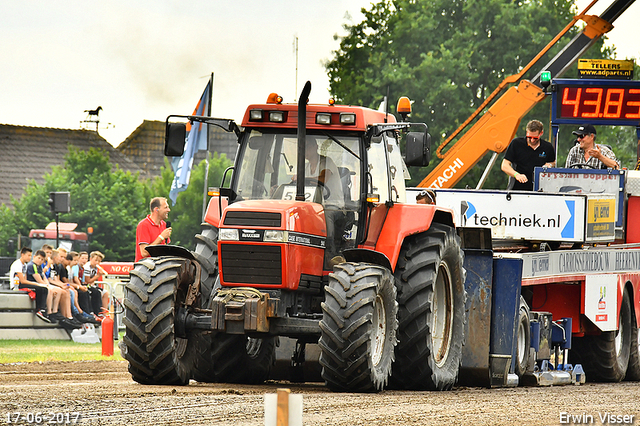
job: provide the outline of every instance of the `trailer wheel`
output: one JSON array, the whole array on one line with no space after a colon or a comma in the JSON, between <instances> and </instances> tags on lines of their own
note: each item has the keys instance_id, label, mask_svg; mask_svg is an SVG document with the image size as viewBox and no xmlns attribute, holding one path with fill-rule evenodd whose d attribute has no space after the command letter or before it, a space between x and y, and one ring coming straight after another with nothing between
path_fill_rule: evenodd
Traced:
<instances>
[{"instance_id":1,"label":"trailer wheel","mask_svg":"<svg viewBox=\"0 0 640 426\"><path fill-rule=\"evenodd\" d=\"M640 381L640 334L638 329L638 325L635 316L632 311L631 332L631 342L629 363L626 374L625 380L632 381Z\"/></svg>"},{"instance_id":2,"label":"trailer wheel","mask_svg":"<svg viewBox=\"0 0 640 426\"><path fill-rule=\"evenodd\" d=\"M529 309L523 297L521 295L520 302L519 317L517 335L515 372L520 378L526 373L529 362L530 354L530 328Z\"/></svg>"},{"instance_id":3,"label":"trailer wheel","mask_svg":"<svg viewBox=\"0 0 640 426\"><path fill-rule=\"evenodd\" d=\"M259 384L265 381L268 377L275 360L276 337L254 338L243 335L234 335L222 333L218 333L211 336L212 346L211 359L215 382L226 383L253 384Z\"/></svg>"},{"instance_id":4,"label":"trailer wheel","mask_svg":"<svg viewBox=\"0 0 640 426\"><path fill-rule=\"evenodd\" d=\"M207 308L212 297L212 294L218 274L218 252L217 248L218 234L218 229L206 222L201 224L201 233L196 235L196 246L194 255L202 267L201 269L200 292L200 308ZM211 333L198 333L193 336L194 365L193 370L193 377L196 381L203 382L215 382L216 380L211 357Z\"/></svg>"},{"instance_id":5,"label":"trailer wheel","mask_svg":"<svg viewBox=\"0 0 640 426\"><path fill-rule=\"evenodd\" d=\"M593 381L618 382L624 378L629 364L631 348L632 327L631 308L628 292L624 290L619 319L618 330L605 332L598 335L589 335L576 339L572 344L572 362L582 364L588 379Z\"/></svg>"},{"instance_id":6,"label":"trailer wheel","mask_svg":"<svg viewBox=\"0 0 640 426\"><path fill-rule=\"evenodd\" d=\"M382 390L390 377L396 343L397 317L396 291L393 276L389 270L383 267L366 263L343 263L334 267L334 272L329 275L329 281L325 289L325 300L322 304L323 317L320 322L321 336L319 343L321 351L319 362L322 367L322 376L331 390L368 392Z\"/></svg>"},{"instance_id":7,"label":"trailer wheel","mask_svg":"<svg viewBox=\"0 0 640 426\"><path fill-rule=\"evenodd\" d=\"M162 385L185 385L189 383L193 361L189 339L178 337L175 332L175 325L177 312L185 298L187 286L181 286L181 281L188 280L190 264L186 259L171 257L148 258L136 263L130 274L130 281L125 285L126 293L124 304L126 309L123 321L127 330L123 339L127 347L126 358L129 362L129 371L135 381L143 384Z\"/></svg>"},{"instance_id":8,"label":"trailer wheel","mask_svg":"<svg viewBox=\"0 0 640 426\"><path fill-rule=\"evenodd\" d=\"M450 390L457 381L465 335L464 329L466 292L464 286L463 253L459 243L459 238L452 227L437 223L433 223L428 231L408 238L403 245L398 261L395 274L396 285L398 289L399 315L399 341L392 379L394 386L408 389L423 390Z\"/></svg>"}]
</instances>

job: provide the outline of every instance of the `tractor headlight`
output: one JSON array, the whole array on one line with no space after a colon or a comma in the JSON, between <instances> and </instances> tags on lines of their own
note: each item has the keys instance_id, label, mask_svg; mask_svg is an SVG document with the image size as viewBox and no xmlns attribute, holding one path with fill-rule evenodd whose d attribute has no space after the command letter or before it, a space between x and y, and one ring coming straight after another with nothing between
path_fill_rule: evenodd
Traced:
<instances>
[{"instance_id":1,"label":"tractor headlight","mask_svg":"<svg viewBox=\"0 0 640 426\"><path fill-rule=\"evenodd\" d=\"M325 113L317 113L316 116L316 124L329 125L331 124L331 114Z\"/></svg>"},{"instance_id":2,"label":"tractor headlight","mask_svg":"<svg viewBox=\"0 0 640 426\"><path fill-rule=\"evenodd\" d=\"M271 111L269 114L269 121L274 122L280 122L280 123L285 121L284 116L284 112L280 111Z\"/></svg>"},{"instance_id":3,"label":"tractor headlight","mask_svg":"<svg viewBox=\"0 0 640 426\"><path fill-rule=\"evenodd\" d=\"M233 229L221 228L219 231L219 240L224 241L237 241L239 240L239 236L238 229Z\"/></svg>"},{"instance_id":4,"label":"tractor headlight","mask_svg":"<svg viewBox=\"0 0 640 426\"><path fill-rule=\"evenodd\" d=\"M356 121L356 115L353 113L341 113L340 116L340 123L344 125L354 125Z\"/></svg>"},{"instance_id":5,"label":"tractor headlight","mask_svg":"<svg viewBox=\"0 0 640 426\"><path fill-rule=\"evenodd\" d=\"M287 234L285 231L279 230L266 230L264 234L264 241L267 242L286 242L287 240Z\"/></svg>"},{"instance_id":6,"label":"tractor headlight","mask_svg":"<svg viewBox=\"0 0 640 426\"><path fill-rule=\"evenodd\" d=\"M259 109L253 109L250 111L250 115L249 120L252 121L262 121L263 119L263 110Z\"/></svg>"}]
</instances>

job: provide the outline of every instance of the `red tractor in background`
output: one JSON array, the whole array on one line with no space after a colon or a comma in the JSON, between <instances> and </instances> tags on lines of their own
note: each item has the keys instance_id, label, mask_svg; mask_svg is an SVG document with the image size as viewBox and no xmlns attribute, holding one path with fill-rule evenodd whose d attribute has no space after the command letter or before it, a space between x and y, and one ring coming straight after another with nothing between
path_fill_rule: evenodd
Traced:
<instances>
[{"instance_id":1,"label":"red tractor in background","mask_svg":"<svg viewBox=\"0 0 640 426\"><path fill-rule=\"evenodd\" d=\"M273 97L270 103L248 106L240 130L233 121L191 116L184 119L216 125L239 134L239 147L229 185L211 199L195 251L173 246L149 246L151 257L136 263L126 290L125 340L130 373L137 382L151 384L187 384L190 378L207 382L258 383L268 379L280 338L295 339L295 349L289 356L295 366L304 363L306 343L319 344L322 376L331 390L378 391L391 381L397 387L413 389L450 389L457 381L465 327L465 298L463 256L450 211L430 205L405 204L406 165L426 166L430 158L430 136L425 125L398 121L391 115L361 107L333 105L307 105L311 85L307 82L297 106ZM181 155L185 144L185 123L170 122L168 118L165 155ZM411 109L406 97L399 109L405 116ZM406 160L400 153L400 137L406 138Z\"/></svg>"}]
</instances>

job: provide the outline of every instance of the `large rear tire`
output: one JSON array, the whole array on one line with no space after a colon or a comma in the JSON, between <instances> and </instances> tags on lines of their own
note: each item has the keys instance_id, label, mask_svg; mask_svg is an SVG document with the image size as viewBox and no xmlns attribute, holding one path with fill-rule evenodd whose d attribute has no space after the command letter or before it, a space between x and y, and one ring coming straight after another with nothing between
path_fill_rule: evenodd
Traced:
<instances>
[{"instance_id":1,"label":"large rear tire","mask_svg":"<svg viewBox=\"0 0 640 426\"><path fill-rule=\"evenodd\" d=\"M619 317L618 331L607 331L597 335L588 335L581 338L576 338L572 344L572 362L581 364L589 381L620 382L624 378L628 368L630 358L632 329L631 307L627 291L624 291Z\"/></svg>"},{"instance_id":2,"label":"large rear tire","mask_svg":"<svg viewBox=\"0 0 640 426\"><path fill-rule=\"evenodd\" d=\"M393 372L393 384L398 387L417 390L447 390L452 388L457 381L465 335L464 329L466 292L464 285L465 273L463 267L463 256L458 237L452 227L434 222L427 232L410 237L405 240L398 261L395 274L396 286L398 287L399 319L399 340Z\"/></svg>"},{"instance_id":3,"label":"large rear tire","mask_svg":"<svg viewBox=\"0 0 640 426\"><path fill-rule=\"evenodd\" d=\"M219 333L211 336L212 343L211 360L213 368L213 377L215 382L245 384L259 384L264 382L268 377L275 360L276 337L252 338L245 335L235 335Z\"/></svg>"},{"instance_id":4,"label":"large rear tire","mask_svg":"<svg viewBox=\"0 0 640 426\"><path fill-rule=\"evenodd\" d=\"M520 302L516 347L516 355L515 372L520 378L526 373L529 362L530 354L530 328L529 309L523 297L521 295Z\"/></svg>"},{"instance_id":5,"label":"large rear tire","mask_svg":"<svg viewBox=\"0 0 640 426\"><path fill-rule=\"evenodd\" d=\"M625 378L625 380L632 381L640 381L640 334L638 329L638 325L633 311L632 313L631 330L631 338L630 340L631 344L629 362Z\"/></svg>"},{"instance_id":6,"label":"large rear tire","mask_svg":"<svg viewBox=\"0 0 640 426\"><path fill-rule=\"evenodd\" d=\"M123 341L127 347L126 358L129 362L129 371L135 381L143 384L164 385L187 385L191 376L193 362L192 353L188 339L178 337L175 332L175 324L177 312L184 300L186 292L180 282L192 275L189 262L182 258L168 257L146 258L136 263L130 275L130 281L125 285L126 291L124 303L126 309L123 321L126 331Z\"/></svg>"},{"instance_id":7,"label":"large rear tire","mask_svg":"<svg viewBox=\"0 0 640 426\"><path fill-rule=\"evenodd\" d=\"M209 304L218 274L218 260L217 253L218 229L212 225L206 222L201 224L201 233L195 236L197 242L194 255L201 266L200 293L199 307L205 309L209 307ZM210 333L198 333L193 336L194 363L193 370L193 377L196 381L203 382L216 382L215 372L213 367L211 350L212 342Z\"/></svg>"},{"instance_id":8,"label":"large rear tire","mask_svg":"<svg viewBox=\"0 0 640 426\"><path fill-rule=\"evenodd\" d=\"M325 300L322 304L323 318L320 323L321 335L319 342L321 352L319 360L322 367L322 376L330 389L335 391L368 392L382 390L388 382L394 358L394 350L397 343L396 332L398 326L396 294L393 276L389 270L380 266L364 263L343 263L334 267L334 272L329 275L329 281L325 289Z\"/></svg>"}]
</instances>

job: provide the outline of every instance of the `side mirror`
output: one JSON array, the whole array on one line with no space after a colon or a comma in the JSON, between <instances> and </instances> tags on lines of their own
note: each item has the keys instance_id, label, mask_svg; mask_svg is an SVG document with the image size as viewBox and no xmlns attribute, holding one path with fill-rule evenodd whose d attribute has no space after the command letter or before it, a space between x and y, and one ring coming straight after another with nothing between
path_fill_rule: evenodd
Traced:
<instances>
[{"instance_id":1,"label":"side mirror","mask_svg":"<svg viewBox=\"0 0 640 426\"><path fill-rule=\"evenodd\" d=\"M165 139L164 156L179 157L183 155L186 141L186 124L182 123L167 123L166 128Z\"/></svg>"},{"instance_id":2,"label":"side mirror","mask_svg":"<svg viewBox=\"0 0 640 426\"><path fill-rule=\"evenodd\" d=\"M429 165L431 157L431 135L427 132L408 132L406 139L406 153L405 164L409 166L416 166L420 167Z\"/></svg>"}]
</instances>

